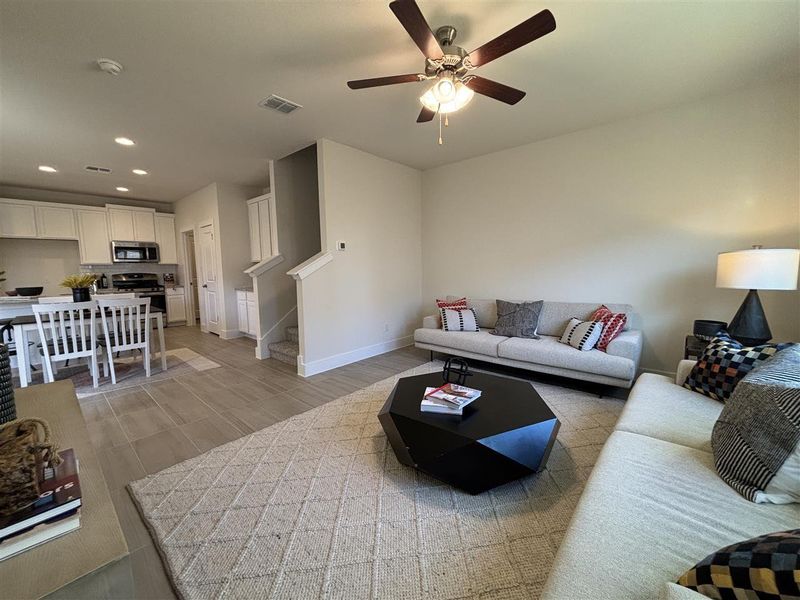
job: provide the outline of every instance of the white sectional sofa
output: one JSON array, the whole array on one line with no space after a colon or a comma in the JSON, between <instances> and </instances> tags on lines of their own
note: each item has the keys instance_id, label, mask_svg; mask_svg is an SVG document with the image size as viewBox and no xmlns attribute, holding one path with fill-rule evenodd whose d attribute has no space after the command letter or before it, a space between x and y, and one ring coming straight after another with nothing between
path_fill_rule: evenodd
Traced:
<instances>
[{"instance_id":1,"label":"white sectional sofa","mask_svg":"<svg viewBox=\"0 0 800 600\"><path fill-rule=\"evenodd\" d=\"M722 409L721 403L681 387L694 361L681 361L675 382L661 375L641 374L633 388L620 419L604 447L585 488L560 547L541 599L547 600L703 599L702 595L671 583L703 558L722 547L763 534L800 527L800 504L776 505L751 503L728 486L717 474L710 445L712 428Z\"/></svg>"},{"instance_id":2,"label":"white sectional sofa","mask_svg":"<svg viewBox=\"0 0 800 600\"><path fill-rule=\"evenodd\" d=\"M416 330L414 336L416 347L438 352L540 372L626 388L630 388L636 377L642 346L642 332L636 329L636 316L631 306L624 304L608 304L613 312L624 312L629 316L625 330L608 345L607 353L597 350L581 351L558 341L571 317L587 319L600 304L557 302L544 301L537 328L540 340L499 336L489 333L497 321L496 299L468 299L468 306L474 309L481 332L447 332L442 330L440 317L436 315L425 317L422 328ZM447 296L451 301L457 297Z\"/></svg>"}]
</instances>

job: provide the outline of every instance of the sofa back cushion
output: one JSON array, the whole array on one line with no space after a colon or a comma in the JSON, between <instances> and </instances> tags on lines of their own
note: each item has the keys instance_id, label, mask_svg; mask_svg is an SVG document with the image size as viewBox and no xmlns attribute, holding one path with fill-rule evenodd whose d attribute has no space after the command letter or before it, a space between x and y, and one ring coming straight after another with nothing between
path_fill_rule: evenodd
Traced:
<instances>
[{"instance_id":1,"label":"sofa back cushion","mask_svg":"<svg viewBox=\"0 0 800 600\"><path fill-rule=\"evenodd\" d=\"M602 303L580 303L544 301L537 327L537 334L560 337L572 317L582 320L588 320L592 314ZM486 329L493 329L497 320L497 312L496 299L483 299L467 298L467 305L475 310L479 326ZM607 307L614 313L626 313L627 321L624 327L624 331L637 327L635 319L635 314L631 305L623 304L606 303ZM464 296L447 296L447 300L456 300ZM507 300L517 302L513 298Z\"/></svg>"}]
</instances>

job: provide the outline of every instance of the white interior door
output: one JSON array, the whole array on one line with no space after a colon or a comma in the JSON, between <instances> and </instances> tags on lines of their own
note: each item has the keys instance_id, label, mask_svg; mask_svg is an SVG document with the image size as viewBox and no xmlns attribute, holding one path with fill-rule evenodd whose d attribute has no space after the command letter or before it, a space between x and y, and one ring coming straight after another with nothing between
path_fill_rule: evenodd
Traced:
<instances>
[{"instance_id":1,"label":"white interior door","mask_svg":"<svg viewBox=\"0 0 800 600\"><path fill-rule=\"evenodd\" d=\"M207 225L200 228L199 258L200 278L201 283L200 290L200 297L205 313L205 322L207 330L212 333L219 334L220 328L218 277L216 267L214 233L212 225Z\"/></svg>"}]
</instances>

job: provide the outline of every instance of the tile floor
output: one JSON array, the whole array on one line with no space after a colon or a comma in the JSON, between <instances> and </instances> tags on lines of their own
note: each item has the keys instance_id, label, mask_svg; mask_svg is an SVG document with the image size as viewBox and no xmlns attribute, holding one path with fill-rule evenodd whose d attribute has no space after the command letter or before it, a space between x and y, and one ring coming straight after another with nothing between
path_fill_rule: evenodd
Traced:
<instances>
[{"instance_id":1,"label":"tile floor","mask_svg":"<svg viewBox=\"0 0 800 600\"><path fill-rule=\"evenodd\" d=\"M223 366L217 368L87 397L80 401L90 436L98 454L130 551L130 557L121 565L107 567L97 574L74 583L53 594L51 598L131 598L152 600L175 598L159 557L125 487L127 483L163 469L242 436L428 361L430 353L408 347L304 379L297 376L290 366L275 360L259 360L254 357L255 342L246 338L222 340L213 335L201 333L197 327L169 327L166 332L167 349L189 348Z\"/></svg>"}]
</instances>

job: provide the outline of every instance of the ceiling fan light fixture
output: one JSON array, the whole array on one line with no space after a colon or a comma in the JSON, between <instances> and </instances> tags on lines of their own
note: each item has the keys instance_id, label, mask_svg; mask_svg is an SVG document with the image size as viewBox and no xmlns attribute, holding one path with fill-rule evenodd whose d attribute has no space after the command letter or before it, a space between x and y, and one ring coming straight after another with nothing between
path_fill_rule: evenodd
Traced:
<instances>
[{"instance_id":1,"label":"ceiling fan light fixture","mask_svg":"<svg viewBox=\"0 0 800 600\"><path fill-rule=\"evenodd\" d=\"M431 90L439 103L442 104L450 102L455 98L456 92L456 83L453 79L452 73L444 72L439 77Z\"/></svg>"},{"instance_id":2,"label":"ceiling fan light fixture","mask_svg":"<svg viewBox=\"0 0 800 600\"><path fill-rule=\"evenodd\" d=\"M435 93L435 90L440 82L436 84L420 97L420 102L429 110L443 114L447 114L455 112L463 108L472 100L474 93L470 88L460 82L456 82L454 85L455 92L451 100L444 102L440 102Z\"/></svg>"}]
</instances>

